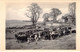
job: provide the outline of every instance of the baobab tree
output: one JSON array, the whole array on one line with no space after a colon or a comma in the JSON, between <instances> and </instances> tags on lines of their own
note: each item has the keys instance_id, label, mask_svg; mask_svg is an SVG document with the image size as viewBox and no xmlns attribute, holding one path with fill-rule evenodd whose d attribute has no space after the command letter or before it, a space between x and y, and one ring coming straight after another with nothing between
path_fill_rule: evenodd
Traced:
<instances>
[{"instance_id":1,"label":"baobab tree","mask_svg":"<svg viewBox=\"0 0 80 52\"><path fill-rule=\"evenodd\" d=\"M36 26L36 24L39 18L42 11L42 10L38 5L37 3L33 3L29 6L28 7L27 13L28 12L27 14L26 12L26 16L30 18L31 18L31 20L34 26Z\"/></svg>"},{"instance_id":2,"label":"baobab tree","mask_svg":"<svg viewBox=\"0 0 80 52\"><path fill-rule=\"evenodd\" d=\"M58 21L56 20L58 15L62 14L62 13L59 9L55 8L50 9L53 11L50 12L50 16L53 18L53 22L54 22Z\"/></svg>"},{"instance_id":3,"label":"baobab tree","mask_svg":"<svg viewBox=\"0 0 80 52\"><path fill-rule=\"evenodd\" d=\"M46 13L44 14L43 15L44 21L44 25L46 25L47 20L48 22L49 15L50 14Z\"/></svg>"}]
</instances>

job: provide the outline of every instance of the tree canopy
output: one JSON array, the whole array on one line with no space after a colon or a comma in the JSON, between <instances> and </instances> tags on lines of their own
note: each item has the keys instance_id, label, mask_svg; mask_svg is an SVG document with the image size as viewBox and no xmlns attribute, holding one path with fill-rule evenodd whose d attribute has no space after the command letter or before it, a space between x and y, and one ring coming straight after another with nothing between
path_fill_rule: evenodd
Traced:
<instances>
[{"instance_id":1,"label":"tree canopy","mask_svg":"<svg viewBox=\"0 0 80 52\"><path fill-rule=\"evenodd\" d=\"M61 14L63 13L59 10L60 9L54 8L50 9L52 10L50 13L50 15L53 19L54 23L56 21L56 17Z\"/></svg>"},{"instance_id":2,"label":"tree canopy","mask_svg":"<svg viewBox=\"0 0 80 52\"><path fill-rule=\"evenodd\" d=\"M35 24L36 26L36 23L39 18L42 11L42 10L38 5L37 3L33 3L29 6L28 7L29 10L28 11L27 9L28 13L26 13L26 16L31 18L31 20L34 26ZM29 14L30 14L30 15L29 16Z\"/></svg>"},{"instance_id":3,"label":"tree canopy","mask_svg":"<svg viewBox=\"0 0 80 52\"><path fill-rule=\"evenodd\" d=\"M44 15L43 13L44 23L45 25L46 23L47 22L50 15L48 14L50 13L45 13Z\"/></svg>"}]
</instances>

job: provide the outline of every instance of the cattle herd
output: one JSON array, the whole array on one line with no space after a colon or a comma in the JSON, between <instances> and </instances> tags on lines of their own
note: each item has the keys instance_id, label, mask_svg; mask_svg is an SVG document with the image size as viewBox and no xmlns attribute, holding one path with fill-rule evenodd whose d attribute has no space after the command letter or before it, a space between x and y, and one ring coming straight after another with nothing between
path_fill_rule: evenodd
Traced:
<instances>
[{"instance_id":1,"label":"cattle herd","mask_svg":"<svg viewBox=\"0 0 80 52\"><path fill-rule=\"evenodd\" d=\"M44 28L44 30L36 29L31 29L24 32L19 32L15 34L15 37L18 43L21 42L27 42L28 43L41 40L42 39L47 40L51 40L61 37L65 35L68 35L72 33L76 33L76 30L71 28L72 27L58 27L60 28L55 28L51 30L48 28Z\"/></svg>"}]
</instances>

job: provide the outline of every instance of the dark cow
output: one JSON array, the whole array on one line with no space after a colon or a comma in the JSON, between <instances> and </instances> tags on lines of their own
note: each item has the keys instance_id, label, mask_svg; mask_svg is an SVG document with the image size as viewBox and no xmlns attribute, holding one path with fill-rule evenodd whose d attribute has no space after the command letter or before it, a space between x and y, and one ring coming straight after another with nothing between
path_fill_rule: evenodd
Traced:
<instances>
[{"instance_id":1,"label":"dark cow","mask_svg":"<svg viewBox=\"0 0 80 52\"><path fill-rule=\"evenodd\" d=\"M64 35L65 31L64 32L62 28L57 28L57 31L56 29L58 36L59 37L60 37Z\"/></svg>"},{"instance_id":2,"label":"dark cow","mask_svg":"<svg viewBox=\"0 0 80 52\"><path fill-rule=\"evenodd\" d=\"M72 33L76 33L76 30L72 30Z\"/></svg>"},{"instance_id":3,"label":"dark cow","mask_svg":"<svg viewBox=\"0 0 80 52\"><path fill-rule=\"evenodd\" d=\"M51 31L48 30L44 31L45 36L44 34L45 37L45 40L50 40L50 32Z\"/></svg>"},{"instance_id":4,"label":"dark cow","mask_svg":"<svg viewBox=\"0 0 80 52\"><path fill-rule=\"evenodd\" d=\"M44 39L45 39L45 34L46 36L45 31L42 31L41 34L41 38Z\"/></svg>"},{"instance_id":5,"label":"dark cow","mask_svg":"<svg viewBox=\"0 0 80 52\"><path fill-rule=\"evenodd\" d=\"M70 30L66 27L64 27L63 30L63 34L65 35L69 35L70 34Z\"/></svg>"},{"instance_id":6,"label":"dark cow","mask_svg":"<svg viewBox=\"0 0 80 52\"><path fill-rule=\"evenodd\" d=\"M71 30L73 28L70 27L66 27Z\"/></svg>"},{"instance_id":7,"label":"dark cow","mask_svg":"<svg viewBox=\"0 0 80 52\"><path fill-rule=\"evenodd\" d=\"M17 33L19 34L15 34L15 38L16 38L18 42L23 42L27 41L27 36L22 32Z\"/></svg>"},{"instance_id":8,"label":"dark cow","mask_svg":"<svg viewBox=\"0 0 80 52\"><path fill-rule=\"evenodd\" d=\"M56 39L59 35L57 31L53 31L49 34L51 34L51 38L54 39Z\"/></svg>"},{"instance_id":9,"label":"dark cow","mask_svg":"<svg viewBox=\"0 0 80 52\"><path fill-rule=\"evenodd\" d=\"M68 30L71 34L71 29L73 28L69 27L68 26Z\"/></svg>"}]
</instances>

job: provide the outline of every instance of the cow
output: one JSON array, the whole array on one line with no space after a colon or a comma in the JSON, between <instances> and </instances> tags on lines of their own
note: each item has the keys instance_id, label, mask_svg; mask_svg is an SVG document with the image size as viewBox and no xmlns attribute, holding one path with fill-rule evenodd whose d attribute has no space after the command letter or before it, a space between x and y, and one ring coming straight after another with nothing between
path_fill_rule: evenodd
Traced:
<instances>
[{"instance_id":1,"label":"cow","mask_svg":"<svg viewBox=\"0 0 80 52\"><path fill-rule=\"evenodd\" d=\"M53 31L49 34L51 34L51 38L54 39L58 37L59 35L57 31Z\"/></svg>"},{"instance_id":2,"label":"cow","mask_svg":"<svg viewBox=\"0 0 80 52\"><path fill-rule=\"evenodd\" d=\"M76 33L76 30L72 30L72 33Z\"/></svg>"},{"instance_id":3,"label":"cow","mask_svg":"<svg viewBox=\"0 0 80 52\"><path fill-rule=\"evenodd\" d=\"M63 27L62 29L63 35L69 35L70 34L70 30L66 27Z\"/></svg>"},{"instance_id":4,"label":"cow","mask_svg":"<svg viewBox=\"0 0 80 52\"><path fill-rule=\"evenodd\" d=\"M35 34L34 32L32 36L31 34L31 38L34 42L35 40L37 45L37 41L39 40L39 35L36 31Z\"/></svg>"},{"instance_id":5,"label":"cow","mask_svg":"<svg viewBox=\"0 0 80 52\"><path fill-rule=\"evenodd\" d=\"M45 30L43 31L41 36L43 36L45 40L50 40L50 31L49 30Z\"/></svg>"},{"instance_id":6,"label":"cow","mask_svg":"<svg viewBox=\"0 0 80 52\"><path fill-rule=\"evenodd\" d=\"M71 29L73 28L69 27L68 26L69 35L71 33Z\"/></svg>"},{"instance_id":7,"label":"cow","mask_svg":"<svg viewBox=\"0 0 80 52\"><path fill-rule=\"evenodd\" d=\"M35 37L36 45L38 40L38 35L36 34L35 33Z\"/></svg>"},{"instance_id":8,"label":"cow","mask_svg":"<svg viewBox=\"0 0 80 52\"><path fill-rule=\"evenodd\" d=\"M23 42L27 41L27 37L24 33L23 35L23 32L18 32L20 33L15 34L15 38L16 38L19 44L19 42Z\"/></svg>"},{"instance_id":9,"label":"cow","mask_svg":"<svg viewBox=\"0 0 80 52\"><path fill-rule=\"evenodd\" d=\"M27 43L30 44L31 40L31 35L29 35L27 39Z\"/></svg>"},{"instance_id":10,"label":"cow","mask_svg":"<svg viewBox=\"0 0 80 52\"><path fill-rule=\"evenodd\" d=\"M63 30L60 26L59 29L58 27L56 31L58 35L58 37L60 37L64 35L63 33Z\"/></svg>"}]
</instances>

